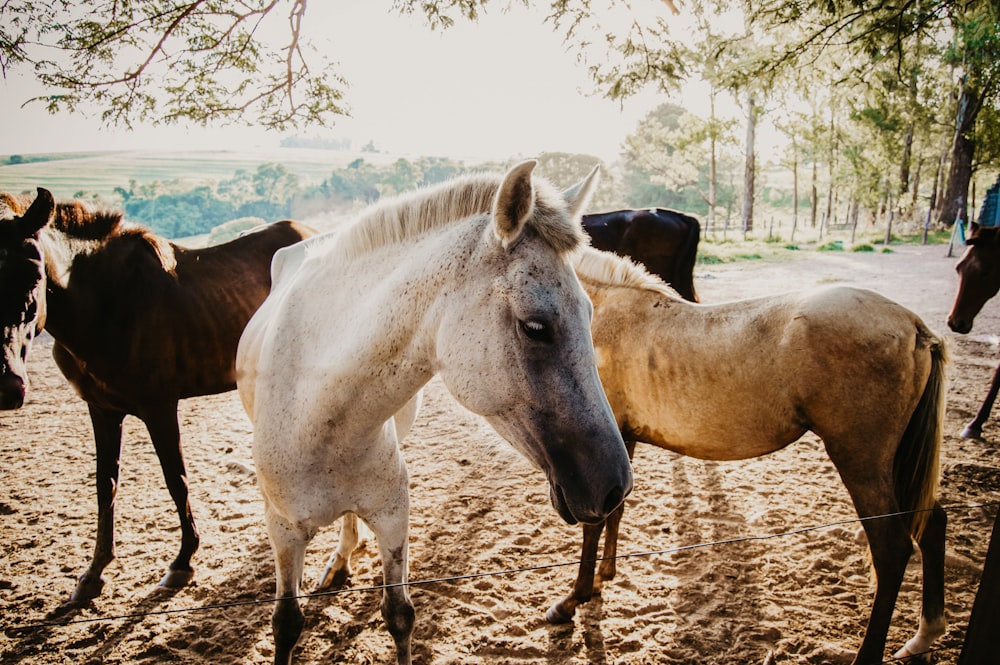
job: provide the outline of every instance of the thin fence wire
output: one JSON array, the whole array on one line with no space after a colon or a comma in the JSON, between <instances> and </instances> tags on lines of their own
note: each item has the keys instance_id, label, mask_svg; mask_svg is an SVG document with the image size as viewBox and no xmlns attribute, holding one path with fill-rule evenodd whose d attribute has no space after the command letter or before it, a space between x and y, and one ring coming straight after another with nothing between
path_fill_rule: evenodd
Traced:
<instances>
[{"instance_id":1,"label":"thin fence wire","mask_svg":"<svg viewBox=\"0 0 1000 665\"><path fill-rule=\"evenodd\" d=\"M402 586L416 587L458 582L490 577L507 576L600 562L609 559L622 560L666 555L706 548L777 539L852 524L913 514L927 511L901 511L882 515L848 519L817 525L806 526L772 534L748 535L678 547L621 554L611 557L600 557L584 560L578 559L526 567L470 573L390 584L382 584L308 593L295 596L296 600L359 593L369 593ZM213 611L245 606L273 604L279 599L271 597L263 599L252 599L211 604L202 606L155 610L145 612L19 624L7 627L7 632L20 632L42 628L61 627L78 624L141 619L145 617ZM977 504L942 506L945 511L971 510L1000 507L1000 501ZM892 659L884 662L894 662L899 659Z\"/></svg>"}]
</instances>

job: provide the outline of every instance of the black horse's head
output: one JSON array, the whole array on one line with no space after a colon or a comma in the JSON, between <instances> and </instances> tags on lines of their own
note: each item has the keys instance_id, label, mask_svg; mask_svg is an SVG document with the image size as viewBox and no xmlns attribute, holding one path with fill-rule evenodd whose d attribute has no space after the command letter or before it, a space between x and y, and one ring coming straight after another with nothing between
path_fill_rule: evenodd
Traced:
<instances>
[{"instance_id":1,"label":"black horse's head","mask_svg":"<svg viewBox=\"0 0 1000 665\"><path fill-rule=\"evenodd\" d=\"M37 196L29 206L20 198L0 193L0 323L2 350L0 357L0 410L18 409L24 402L27 381L26 360L32 340L44 324L45 284L45 268L39 239L41 231L49 222L55 210L55 202L50 192L39 187Z\"/></svg>"}]
</instances>

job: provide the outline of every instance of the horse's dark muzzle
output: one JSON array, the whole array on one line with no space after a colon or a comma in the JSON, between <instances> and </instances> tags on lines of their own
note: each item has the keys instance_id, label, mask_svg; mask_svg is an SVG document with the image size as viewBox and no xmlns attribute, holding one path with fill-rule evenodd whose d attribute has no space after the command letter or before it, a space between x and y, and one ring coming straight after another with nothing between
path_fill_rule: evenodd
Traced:
<instances>
[{"instance_id":1,"label":"horse's dark muzzle","mask_svg":"<svg viewBox=\"0 0 1000 665\"><path fill-rule=\"evenodd\" d=\"M12 374L8 374L0 377L0 410L10 410L17 409L23 406L25 395L25 385L22 378Z\"/></svg>"},{"instance_id":2,"label":"horse's dark muzzle","mask_svg":"<svg viewBox=\"0 0 1000 665\"><path fill-rule=\"evenodd\" d=\"M972 329L972 323L962 319L950 317L947 322L949 327L953 332L961 334L967 334Z\"/></svg>"}]
</instances>

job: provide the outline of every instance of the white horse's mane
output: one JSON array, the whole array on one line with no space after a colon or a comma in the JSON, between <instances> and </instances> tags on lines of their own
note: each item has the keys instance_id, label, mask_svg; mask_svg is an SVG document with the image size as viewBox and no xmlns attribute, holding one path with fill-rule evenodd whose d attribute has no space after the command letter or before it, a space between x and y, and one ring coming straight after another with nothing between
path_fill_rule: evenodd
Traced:
<instances>
[{"instance_id":1,"label":"white horse's mane","mask_svg":"<svg viewBox=\"0 0 1000 665\"><path fill-rule=\"evenodd\" d=\"M676 291L658 277L649 273L645 268L629 259L621 257L609 252L600 251L589 246L585 246L575 253L573 259L574 268L580 280L601 286L613 286L649 290L665 294L676 298L680 297Z\"/></svg>"},{"instance_id":2,"label":"white horse's mane","mask_svg":"<svg viewBox=\"0 0 1000 665\"><path fill-rule=\"evenodd\" d=\"M488 174L469 174L381 201L361 211L352 223L338 234L339 251L350 257L362 255L382 246L400 243L446 225L491 212L494 198L503 180L502 175ZM564 197L546 180L534 176L535 202L527 227L533 230L560 254L572 251L585 242L582 228L570 218Z\"/></svg>"}]
</instances>

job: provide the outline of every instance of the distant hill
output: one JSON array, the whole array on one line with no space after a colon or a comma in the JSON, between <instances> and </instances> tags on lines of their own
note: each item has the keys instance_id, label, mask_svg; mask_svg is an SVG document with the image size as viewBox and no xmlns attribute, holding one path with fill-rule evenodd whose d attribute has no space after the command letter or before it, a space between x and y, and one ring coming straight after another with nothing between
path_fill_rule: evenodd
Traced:
<instances>
[{"instance_id":1,"label":"distant hill","mask_svg":"<svg viewBox=\"0 0 1000 665\"><path fill-rule=\"evenodd\" d=\"M156 181L184 180L194 182L230 179L237 170L255 171L260 164L280 163L306 183L318 184L328 177L334 169L344 167L359 157L373 164L388 163L399 157L379 153L291 148L281 148L269 151L128 151L15 155L0 155L0 192L33 192L40 186L50 190L58 198L84 198L99 197L106 200L113 199L115 187L128 188L131 179L141 184Z\"/></svg>"}]
</instances>

